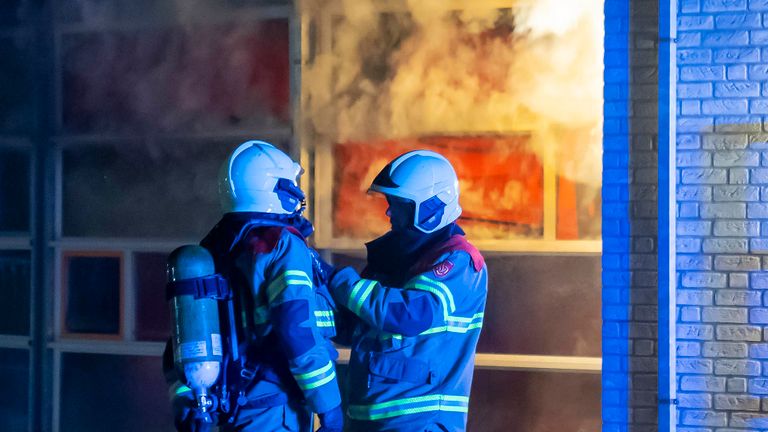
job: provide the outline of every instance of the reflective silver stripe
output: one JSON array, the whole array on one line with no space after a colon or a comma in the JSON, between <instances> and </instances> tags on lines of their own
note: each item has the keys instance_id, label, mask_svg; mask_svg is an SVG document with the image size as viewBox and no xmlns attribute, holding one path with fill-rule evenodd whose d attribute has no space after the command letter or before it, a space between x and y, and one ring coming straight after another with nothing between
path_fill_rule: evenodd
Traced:
<instances>
[{"instance_id":1,"label":"reflective silver stripe","mask_svg":"<svg viewBox=\"0 0 768 432\"><path fill-rule=\"evenodd\" d=\"M468 331L482 328L484 313L480 312L475 314L471 317L464 317L448 316L446 319L446 325L431 328L419 334L421 335L426 335L443 332L462 333L467 333Z\"/></svg>"}]
</instances>

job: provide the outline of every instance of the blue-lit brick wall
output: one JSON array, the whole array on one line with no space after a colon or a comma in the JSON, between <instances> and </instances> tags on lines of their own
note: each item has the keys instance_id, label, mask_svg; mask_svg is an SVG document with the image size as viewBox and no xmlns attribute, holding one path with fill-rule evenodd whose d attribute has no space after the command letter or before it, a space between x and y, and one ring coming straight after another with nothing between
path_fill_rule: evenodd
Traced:
<instances>
[{"instance_id":1,"label":"blue-lit brick wall","mask_svg":"<svg viewBox=\"0 0 768 432\"><path fill-rule=\"evenodd\" d=\"M678 280L677 303L677 385L679 405L678 432L727 432L768 428L768 347L765 330L768 319L767 277L761 272L768 267L768 166L766 115L768 107L768 0L680 0L678 4L677 209L677 258Z\"/></svg>"},{"instance_id":2,"label":"blue-lit brick wall","mask_svg":"<svg viewBox=\"0 0 768 432\"><path fill-rule=\"evenodd\" d=\"M657 241L658 149L658 2L645 0L606 0L605 5L605 49L603 217L603 432L631 431L641 432L657 430L658 307Z\"/></svg>"}]
</instances>

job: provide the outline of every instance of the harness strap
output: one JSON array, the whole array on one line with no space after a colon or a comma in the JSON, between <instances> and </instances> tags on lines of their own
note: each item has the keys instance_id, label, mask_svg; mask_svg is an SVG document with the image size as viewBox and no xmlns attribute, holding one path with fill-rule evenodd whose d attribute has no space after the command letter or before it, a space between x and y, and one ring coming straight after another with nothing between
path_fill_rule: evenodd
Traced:
<instances>
[{"instance_id":1,"label":"harness strap","mask_svg":"<svg viewBox=\"0 0 768 432\"><path fill-rule=\"evenodd\" d=\"M217 273L209 276L198 278L180 280L167 283L166 288L166 300L169 301L174 297L182 295L192 295L195 299L206 298L210 298L218 300L226 300L230 298L231 292L227 280Z\"/></svg>"}]
</instances>

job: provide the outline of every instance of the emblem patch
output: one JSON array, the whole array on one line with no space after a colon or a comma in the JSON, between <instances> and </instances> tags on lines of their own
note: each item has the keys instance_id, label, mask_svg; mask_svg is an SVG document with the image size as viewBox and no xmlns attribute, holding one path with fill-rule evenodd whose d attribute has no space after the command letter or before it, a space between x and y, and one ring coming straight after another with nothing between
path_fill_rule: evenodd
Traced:
<instances>
[{"instance_id":1,"label":"emblem patch","mask_svg":"<svg viewBox=\"0 0 768 432\"><path fill-rule=\"evenodd\" d=\"M449 260L446 260L442 262L437 264L433 268L433 273L438 277L443 277L447 275L455 265Z\"/></svg>"}]
</instances>

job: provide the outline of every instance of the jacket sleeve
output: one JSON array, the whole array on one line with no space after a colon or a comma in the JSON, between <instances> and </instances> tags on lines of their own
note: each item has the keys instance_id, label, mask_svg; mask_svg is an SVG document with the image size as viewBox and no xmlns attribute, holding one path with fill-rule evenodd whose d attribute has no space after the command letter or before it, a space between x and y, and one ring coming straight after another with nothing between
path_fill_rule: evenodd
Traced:
<instances>
[{"instance_id":1,"label":"jacket sleeve","mask_svg":"<svg viewBox=\"0 0 768 432\"><path fill-rule=\"evenodd\" d=\"M289 360L289 366L310 407L314 412L323 413L339 405L341 401L336 375L332 345L323 337L317 326L316 317L317 308L312 274L312 261L308 248L302 239L284 230L275 248L273 260L266 269L265 279L270 321L286 356Z\"/></svg>"},{"instance_id":2,"label":"jacket sleeve","mask_svg":"<svg viewBox=\"0 0 768 432\"><path fill-rule=\"evenodd\" d=\"M371 326L381 331L408 336L415 336L436 327L444 326L456 308L452 287L461 284L470 268L469 258L467 254L462 252L454 252L438 260L438 264L448 261L451 267L445 266L446 273L442 274L432 268L409 279L402 287L386 286L375 280L362 278L351 268L344 268L336 273L329 284L337 303L344 305L354 314Z\"/></svg>"}]
</instances>

